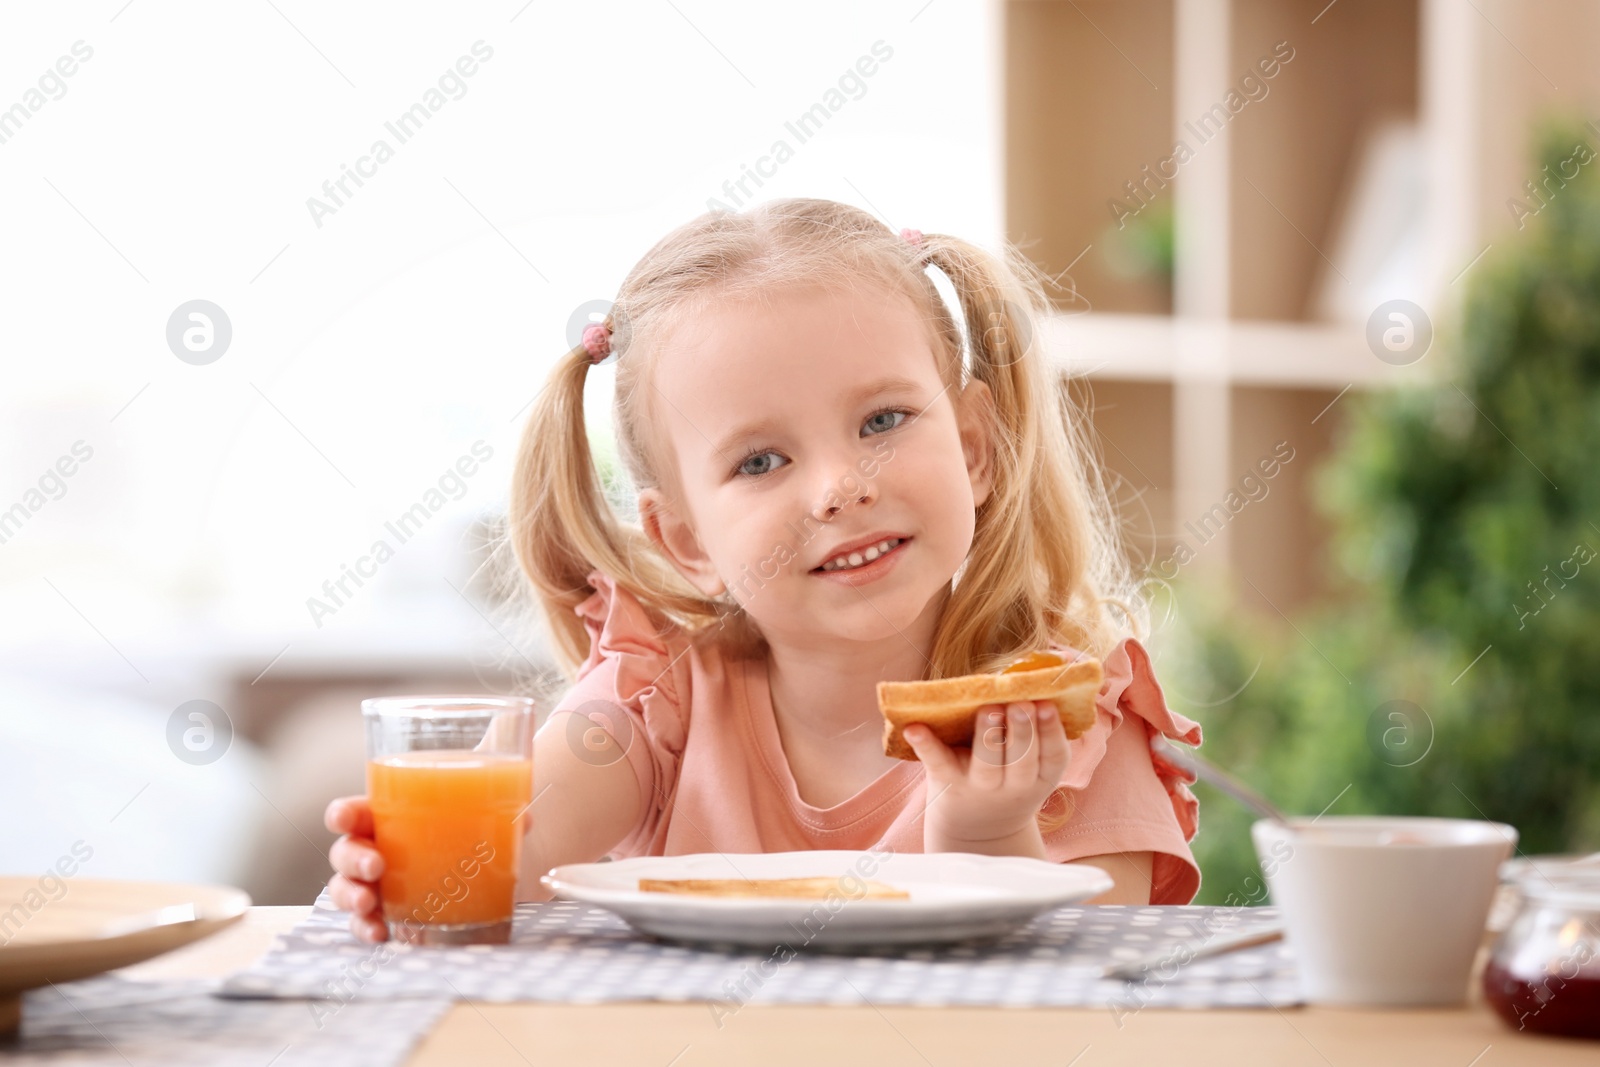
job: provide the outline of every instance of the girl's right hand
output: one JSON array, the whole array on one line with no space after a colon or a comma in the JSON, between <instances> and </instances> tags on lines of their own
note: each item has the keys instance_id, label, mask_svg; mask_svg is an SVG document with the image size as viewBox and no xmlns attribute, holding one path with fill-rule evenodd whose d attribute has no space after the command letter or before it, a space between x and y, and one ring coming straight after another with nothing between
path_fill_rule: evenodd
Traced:
<instances>
[{"instance_id":1,"label":"girl's right hand","mask_svg":"<svg viewBox=\"0 0 1600 1067\"><path fill-rule=\"evenodd\" d=\"M350 930L360 941L381 942L388 938L388 930L382 916L378 885L383 868L383 860L373 841L373 821L370 807L366 796L352 796L331 800L325 811L325 825L329 831L343 835L330 848L329 857L335 873L328 883L331 898L338 907L350 914Z\"/></svg>"}]
</instances>

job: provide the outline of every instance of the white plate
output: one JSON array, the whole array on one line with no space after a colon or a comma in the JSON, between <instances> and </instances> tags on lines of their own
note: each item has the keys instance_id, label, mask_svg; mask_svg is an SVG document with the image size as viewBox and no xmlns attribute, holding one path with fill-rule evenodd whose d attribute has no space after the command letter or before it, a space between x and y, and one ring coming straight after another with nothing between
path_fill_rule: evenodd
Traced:
<instances>
[{"instance_id":1,"label":"white plate","mask_svg":"<svg viewBox=\"0 0 1600 1067\"><path fill-rule=\"evenodd\" d=\"M558 897L604 907L644 933L672 939L758 946L827 947L943 942L1001 935L1023 925L1044 910L1085 900L1113 888L1113 879L1101 869L1088 864L1058 864L1034 859L954 853L937 854L848 851L804 851L760 854L697 854L559 866L540 879ZM829 899L713 898L638 891L638 878L764 879L818 877L839 878L839 892ZM861 879L871 879L909 892L910 900L863 899Z\"/></svg>"}]
</instances>

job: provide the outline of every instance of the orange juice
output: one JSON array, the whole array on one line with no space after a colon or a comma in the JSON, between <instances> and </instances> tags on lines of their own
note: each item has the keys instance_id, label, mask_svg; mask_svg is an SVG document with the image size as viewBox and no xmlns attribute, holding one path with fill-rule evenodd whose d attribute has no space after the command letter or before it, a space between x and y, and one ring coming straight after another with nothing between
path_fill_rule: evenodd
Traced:
<instances>
[{"instance_id":1,"label":"orange juice","mask_svg":"<svg viewBox=\"0 0 1600 1067\"><path fill-rule=\"evenodd\" d=\"M532 798L532 760L512 755L461 749L415 750L368 761L368 792L375 825L375 842L386 863L379 887L386 921L435 925L503 923L511 919L522 841L519 816Z\"/></svg>"}]
</instances>

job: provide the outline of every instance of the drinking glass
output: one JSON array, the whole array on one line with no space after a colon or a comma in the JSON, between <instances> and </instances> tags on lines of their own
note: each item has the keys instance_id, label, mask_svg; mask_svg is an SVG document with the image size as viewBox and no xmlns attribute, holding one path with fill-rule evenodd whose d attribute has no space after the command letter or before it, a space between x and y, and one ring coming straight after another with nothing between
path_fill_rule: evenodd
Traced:
<instances>
[{"instance_id":1,"label":"drinking glass","mask_svg":"<svg viewBox=\"0 0 1600 1067\"><path fill-rule=\"evenodd\" d=\"M444 696L397 696L362 701L367 746L367 784L376 846L385 861L378 891L391 938L425 944L505 943L509 941L523 836L523 815L532 800L531 734L534 715L533 700L514 697Z\"/></svg>"}]
</instances>

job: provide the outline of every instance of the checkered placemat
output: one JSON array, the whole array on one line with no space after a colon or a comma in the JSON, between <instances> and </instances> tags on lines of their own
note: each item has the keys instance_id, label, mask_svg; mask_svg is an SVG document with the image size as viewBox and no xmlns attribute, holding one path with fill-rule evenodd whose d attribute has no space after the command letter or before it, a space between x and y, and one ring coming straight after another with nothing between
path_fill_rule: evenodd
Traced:
<instances>
[{"instance_id":1,"label":"checkered placemat","mask_svg":"<svg viewBox=\"0 0 1600 1067\"><path fill-rule=\"evenodd\" d=\"M147 981L104 975L32 990L24 995L21 1032L16 1039L0 1038L0 1064L60 1067L310 1067L390 1067L403 1063L413 1048L452 1005L450 997L386 1002L341 1003L337 1001L246 1001L217 997L218 979Z\"/></svg>"},{"instance_id":2,"label":"checkered placemat","mask_svg":"<svg viewBox=\"0 0 1600 1067\"><path fill-rule=\"evenodd\" d=\"M1292 956L1283 940L1152 970L1140 981L1101 978L1101 967L1189 940L1253 927L1277 919L1277 908L1078 906L1051 910L1003 939L924 948L887 948L849 953L679 945L637 933L609 911L569 901L517 905L512 944L499 946L431 947L360 943L347 931L347 915L331 908L325 889L309 919L285 934L257 964L225 981L223 996L327 998L335 1002L414 996L453 996L472 1000L583 1003L618 1001L706 1001L730 1011L746 1003L1100 1007L1123 1014L1146 1006L1198 1008L1285 1006L1301 1002Z\"/></svg>"}]
</instances>

